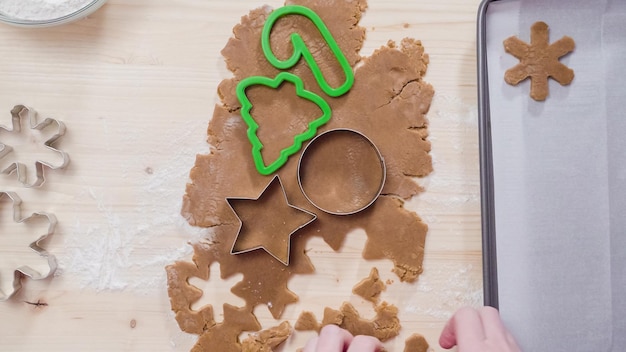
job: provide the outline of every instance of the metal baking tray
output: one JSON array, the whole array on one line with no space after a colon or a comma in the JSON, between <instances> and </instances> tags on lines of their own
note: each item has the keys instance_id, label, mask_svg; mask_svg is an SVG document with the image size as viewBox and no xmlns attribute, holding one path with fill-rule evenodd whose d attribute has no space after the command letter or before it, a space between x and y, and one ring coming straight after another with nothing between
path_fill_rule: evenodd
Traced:
<instances>
[{"instance_id":1,"label":"metal baking tray","mask_svg":"<svg viewBox=\"0 0 626 352\"><path fill-rule=\"evenodd\" d=\"M499 308L504 321L525 351L626 351L626 108L623 104L626 100L626 0L484 0L479 8L477 32L481 182L485 304ZM530 27L535 21L545 21L550 27L550 43L567 34L576 41L576 49L560 61L575 70L574 82L565 87L550 79L548 98L541 103L529 98L529 80L513 87L504 82L504 72L520 61L504 52L503 40L513 35L529 43Z\"/></svg>"}]
</instances>

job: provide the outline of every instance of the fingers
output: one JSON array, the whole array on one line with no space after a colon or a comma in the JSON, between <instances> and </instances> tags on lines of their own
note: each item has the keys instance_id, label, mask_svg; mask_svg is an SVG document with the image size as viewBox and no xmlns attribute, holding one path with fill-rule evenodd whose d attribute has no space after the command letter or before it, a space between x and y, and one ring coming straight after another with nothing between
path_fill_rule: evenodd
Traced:
<instances>
[{"instance_id":1,"label":"fingers","mask_svg":"<svg viewBox=\"0 0 626 352\"><path fill-rule=\"evenodd\" d=\"M447 323L443 330L439 340L440 346L445 349L449 349L459 344L463 344L472 345L482 343L485 339L485 334L481 316L477 310L467 307L457 311Z\"/></svg>"},{"instance_id":2,"label":"fingers","mask_svg":"<svg viewBox=\"0 0 626 352\"><path fill-rule=\"evenodd\" d=\"M354 337L347 331L335 325L326 325L320 332L319 336L311 339L308 342L302 351L305 352L380 352L384 350L381 342L374 337L361 335Z\"/></svg>"},{"instance_id":3,"label":"fingers","mask_svg":"<svg viewBox=\"0 0 626 352\"><path fill-rule=\"evenodd\" d=\"M449 349L455 346L464 351L519 352L520 350L515 340L506 328L500 317L498 310L492 307L484 307L477 309L467 307L461 309L454 314L446 324L439 339L439 343L442 348Z\"/></svg>"},{"instance_id":4,"label":"fingers","mask_svg":"<svg viewBox=\"0 0 626 352\"><path fill-rule=\"evenodd\" d=\"M504 346L513 346L509 340L509 336L512 340L512 337L505 327L500 317L498 310L492 307L487 306L479 309L479 313L481 317L483 325L486 338L491 341L497 345Z\"/></svg>"},{"instance_id":5,"label":"fingers","mask_svg":"<svg viewBox=\"0 0 626 352\"><path fill-rule=\"evenodd\" d=\"M484 330L485 334L487 338L504 337L507 332L501 320L498 310L492 307L486 306L479 309L479 313L481 317Z\"/></svg>"},{"instance_id":6,"label":"fingers","mask_svg":"<svg viewBox=\"0 0 626 352\"><path fill-rule=\"evenodd\" d=\"M441 334L439 340L439 344L442 348L446 349L450 349L456 345L456 338L453 326L453 322L454 316L447 321Z\"/></svg>"},{"instance_id":7,"label":"fingers","mask_svg":"<svg viewBox=\"0 0 626 352\"><path fill-rule=\"evenodd\" d=\"M383 346L381 342L375 337L362 335L357 335L352 341L347 351L348 352L379 352L383 350Z\"/></svg>"},{"instance_id":8,"label":"fingers","mask_svg":"<svg viewBox=\"0 0 626 352\"><path fill-rule=\"evenodd\" d=\"M494 342L496 345L507 346L513 351L519 351L520 349L515 339L507 329L502 321L498 310L492 307L487 306L481 308L480 312L483 322L486 338Z\"/></svg>"},{"instance_id":9,"label":"fingers","mask_svg":"<svg viewBox=\"0 0 626 352\"><path fill-rule=\"evenodd\" d=\"M319 339L320 338L316 336L316 337L310 339L302 350L302 352L314 352L316 351L316 347Z\"/></svg>"},{"instance_id":10,"label":"fingers","mask_svg":"<svg viewBox=\"0 0 626 352\"><path fill-rule=\"evenodd\" d=\"M347 331L336 326L331 324L324 327L322 329L317 340L316 348L310 352L317 352L336 351L341 352L345 351L345 347L350 345L354 337Z\"/></svg>"},{"instance_id":11,"label":"fingers","mask_svg":"<svg viewBox=\"0 0 626 352\"><path fill-rule=\"evenodd\" d=\"M509 347L511 351L516 352L521 352L521 349L517 343L517 342L511 333L507 330L505 332L505 338Z\"/></svg>"}]
</instances>

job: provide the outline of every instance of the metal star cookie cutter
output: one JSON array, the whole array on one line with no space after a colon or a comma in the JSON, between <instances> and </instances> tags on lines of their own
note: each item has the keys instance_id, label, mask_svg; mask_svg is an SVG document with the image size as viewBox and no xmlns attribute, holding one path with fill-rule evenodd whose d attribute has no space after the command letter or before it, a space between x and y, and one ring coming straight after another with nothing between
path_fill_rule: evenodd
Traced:
<instances>
[{"instance_id":1,"label":"metal star cookie cutter","mask_svg":"<svg viewBox=\"0 0 626 352\"><path fill-rule=\"evenodd\" d=\"M310 224L317 219L317 215L304 209L295 206L289 203L285 189L279 176L275 175L256 198L234 197L227 197L226 200L228 205L239 221L239 225L235 239L231 248L230 255L236 255L251 252L260 249L262 249L287 267L290 260L291 236L299 230ZM270 250L265 245L259 245L254 247L241 250L236 249L237 240L239 237L244 224L232 205L231 205L230 200L242 200L257 201L264 195L269 188L273 186L275 182L278 182L284 199L287 206L291 208L310 215L313 218L301 224L294 229L288 234L288 238L286 260L279 257Z\"/></svg>"},{"instance_id":2,"label":"metal star cookie cutter","mask_svg":"<svg viewBox=\"0 0 626 352\"><path fill-rule=\"evenodd\" d=\"M370 207L382 193L386 180L386 167L384 159L380 151L373 141L364 134L356 130L345 128L339 128L326 131L313 138L301 153L297 168L297 176L299 186L303 194L310 203L318 209L332 215L351 215L362 211ZM373 151L375 156L380 164L380 169L375 171L380 171L379 180L375 185L375 189L369 201L358 204L351 208L341 209L337 206L333 209L329 209L328 207L321 205L313 199L313 194L307 194L302 178L303 164L306 163L307 152L323 139L335 134L348 133L360 137Z\"/></svg>"},{"instance_id":3,"label":"metal star cookie cutter","mask_svg":"<svg viewBox=\"0 0 626 352\"><path fill-rule=\"evenodd\" d=\"M27 183L26 166L18 161L13 162L6 168L0 172L8 175L15 171L16 172L18 181L27 187L40 187L45 181L43 166L45 166L51 169L61 169L65 167L69 164L69 157L67 153L53 147L52 146L59 138L65 134L66 128L63 122L52 118L47 118L40 122L37 122L37 115L36 111L23 105L17 105L11 110L12 118L12 128L10 129L0 124L0 129L10 133L13 132L20 132L22 127L21 119L26 115L29 121L31 129L41 131L54 124L57 124L57 131L54 135L44 142L44 146L48 149L62 156L62 161L60 165L56 166L44 161L37 160L35 163L36 179L34 183L30 184ZM11 146L4 144L0 140L0 160L11 153L13 149Z\"/></svg>"},{"instance_id":4,"label":"metal star cookie cutter","mask_svg":"<svg viewBox=\"0 0 626 352\"><path fill-rule=\"evenodd\" d=\"M13 217L14 222L19 223L24 223L29 220L36 217L43 217L47 218L49 224L47 232L29 245L30 248L42 257L47 259L48 264L50 271L46 274L42 274L28 266L21 266L15 269L12 287L12 292L4 293L0 288L0 302L7 300L22 288L21 280L22 276L27 277L33 280L39 280L47 278L55 272L57 268L57 262L55 256L49 253L38 244L53 233L57 223L56 217L52 214L41 212L37 212L28 217L21 218L21 199L15 192L0 192L0 199L4 196L8 197L12 203Z\"/></svg>"}]
</instances>

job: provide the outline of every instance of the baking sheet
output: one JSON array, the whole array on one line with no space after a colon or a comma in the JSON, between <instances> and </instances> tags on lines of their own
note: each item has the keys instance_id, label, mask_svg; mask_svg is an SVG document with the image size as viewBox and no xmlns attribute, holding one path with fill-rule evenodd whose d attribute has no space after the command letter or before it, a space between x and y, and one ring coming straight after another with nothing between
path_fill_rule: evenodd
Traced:
<instances>
[{"instance_id":1,"label":"baking sheet","mask_svg":"<svg viewBox=\"0 0 626 352\"><path fill-rule=\"evenodd\" d=\"M495 261L497 271L489 282L497 287L497 297L491 297L491 301L498 304L503 318L525 351L622 351L626 346L626 259L626 142L626 110L619 104L626 99L626 85L618 79L626 75L626 0L587 1L583 0L501 0L487 3L484 18L485 79L487 103L482 118L489 118L482 126L490 130L482 135L490 138L490 158L492 179L483 176L484 187L491 187L491 200L493 227L489 236L495 236ZM560 60L575 71L575 78L571 85L563 87L554 80L549 81L550 94L545 102L536 102L529 97L530 84L528 80L517 86L510 86L503 81L504 72L519 61L504 51L502 41L513 34L528 42L530 27L535 21L545 21L550 27L550 41L555 41L567 34L577 42L575 51Z\"/></svg>"}]
</instances>

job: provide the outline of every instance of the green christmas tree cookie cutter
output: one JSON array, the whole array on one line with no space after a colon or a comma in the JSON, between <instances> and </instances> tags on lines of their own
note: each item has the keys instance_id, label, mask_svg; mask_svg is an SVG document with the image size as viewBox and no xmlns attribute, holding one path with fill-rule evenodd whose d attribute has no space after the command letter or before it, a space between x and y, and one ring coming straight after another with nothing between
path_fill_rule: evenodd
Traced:
<instances>
[{"instance_id":1,"label":"green christmas tree cookie cutter","mask_svg":"<svg viewBox=\"0 0 626 352\"><path fill-rule=\"evenodd\" d=\"M313 138L317 133L318 128L328 122L332 113L329 104L320 96L310 91L304 89L304 84L300 77L288 72L281 72L273 79L260 76L254 76L243 79L237 86L237 93L242 105L241 114L245 122L248 126L247 134L248 138L252 144L252 153L255 166L261 175L270 175L276 171L285 164L290 156L296 153L302 148L302 144L306 141ZM316 104L322 111L322 116L310 122L306 131L295 136L293 144L287 148L281 150L278 158L268 165L265 165L261 153L263 145L258 137L257 132L259 125L251 116L250 111L252 108L252 104L245 93L247 88L254 85L261 85L276 89L286 81L295 85L297 96L312 102Z\"/></svg>"},{"instance_id":2,"label":"green christmas tree cookie cutter","mask_svg":"<svg viewBox=\"0 0 626 352\"><path fill-rule=\"evenodd\" d=\"M281 72L273 79L261 76L251 76L240 81L237 86L236 91L238 99L242 106L241 113L242 117L248 126L247 135L253 147L252 152L255 166L260 174L267 175L272 174L285 164L290 156L296 153L301 149L304 142L316 136L319 127L329 121L332 111L328 103L320 96L310 91L304 89L304 84L301 78L288 72ZM312 10L306 7L297 5L288 5L274 11L270 14L263 27L261 39L262 49L268 61L275 67L282 70L290 69L294 66L303 58L311 70L318 84L324 93L332 97L338 97L348 92L354 84L354 75L351 67L334 38L320 17ZM312 121L306 131L294 137L294 143L287 148L281 150L279 157L266 166L261 154L263 146L256 133L259 126L250 114L252 106L246 94L246 88L255 85L263 85L275 89L286 81L293 83L296 87L297 95L314 103L322 110L322 116ZM302 38L298 33L291 33L291 41L294 48L293 54L286 60L279 60L271 50L270 37L272 29L277 20L285 15L301 15L311 20L332 51L341 67L345 76L345 80L343 84L335 88L331 87L324 77L319 66Z\"/></svg>"}]
</instances>

